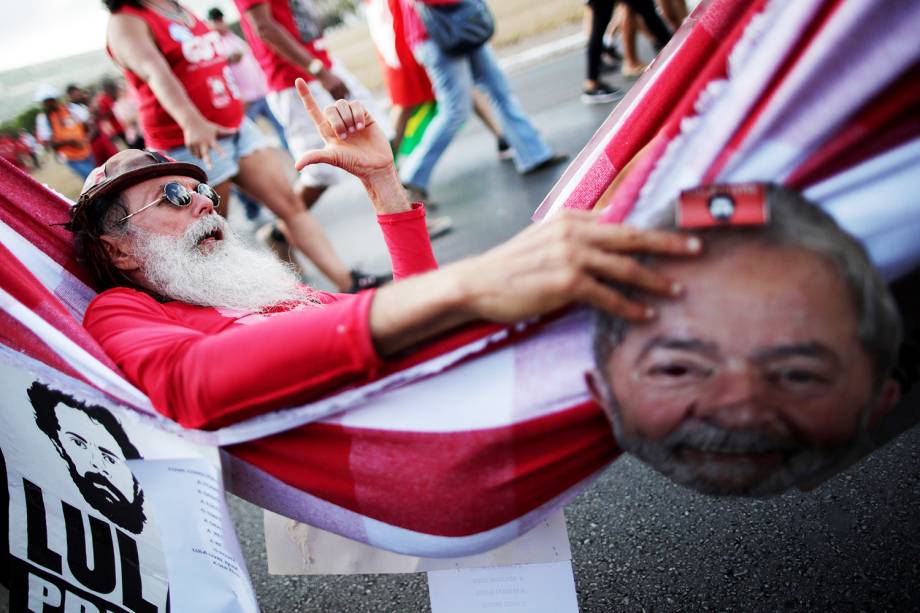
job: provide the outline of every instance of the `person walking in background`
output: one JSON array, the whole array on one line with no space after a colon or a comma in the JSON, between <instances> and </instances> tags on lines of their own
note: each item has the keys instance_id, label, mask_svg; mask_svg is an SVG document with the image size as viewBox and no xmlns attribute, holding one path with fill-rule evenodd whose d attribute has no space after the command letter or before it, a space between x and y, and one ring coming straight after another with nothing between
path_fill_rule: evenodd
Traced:
<instances>
[{"instance_id":1,"label":"person walking in background","mask_svg":"<svg viewBox=\"0 0 920 613\"><path fill-rule=\"evenodd\" d=\"M293 85L296 78L303 78L313 95L322 107L347 99L360 100L386 133L385 118L369 91L328 53L322 36L323 30L312 4L305 0L234 0L242 18L241 23L245 36L267 79L269 93L267 97L271 110L285 128L291 154L297 159L308 151L322 147L322 137L306 112ZM298 193L306 208L312 207L329 187L345 180L348 175L340 169L327 164L318 164L305 167L298 176ZM443 233L447 228L435 228L436 220L428 219L432 235Z\"/></svg>"},{"instance_id":2,"label":"person walking in background","mask_svg":"<svg viewBox=\"0 0 920 613\"><path fill-rule=\"evenodd\" d=\"M419 144L400 166L400 175L413 199L427 200L431 177L436 164L472 110L473 88L474 82L488 94L500 120L504 135L514 152L515 165L519 173L528 174L566 160L566 156L555 154L539 134L514 97L488 43L463 55L450 56L429 38L426 27L416 9L414 0L399 0L407 40L416 60L424 66L431 81L439 108L438 113L429 125ZM419 0L429 5L454 4L454 0Z\"/></svg>"},{"instance_id":3,"label":"person walking in background","mask_svg":"<svg viewBox=\"0 0 920 613\"><path fill-rule=\"evenodd\" d=\"M35 100L41 104L43 112L36 116L35 130L38 140L53 150L81 180L86 178L96 165L87 131L86 125L89 120L88 109L72 103L62 104L58 101L62 93L52 85L42 85L36 90Z\"/></svg>"},{"instance_id":4,"label":"person walking in background","mask_svg":"<svg viewBox=\"0 0 920 613\"><path fill-rule=\"evenodd\" d=\"M644 18L640 18L629 6L623 4L617 7L614 21L620 24L623 46L623 55L622 74L627 77L632 78L640 76L646 66L641 60L637 51L637 34L639 29L655 43L655 38L645 23ZM662 17L672 31L676 31L683 22L688 13L684 0L656 0L656 4Z\"/></svg>"},{"instance_id":5,"label":"person walking in background","mask_svg":"<svg viewBox=\"0 0 920 613\"><path fill-rule=\"evenodd\" d=\"M26 162L29 157L28 147L22 142L18 136L7 132L0 132L0 157L26 173L28 169Z\"/></svg>"},{"instance_id":6,"label":"person walking in background","mask_svg":"<svg viewBox=\"0 0 920 613\"><path fill-rule=\"evenodd\" d=\"M91 107L96 117L97 123L101 131L111 135L111 139L119 139L125 146L129 146L125 128L114 112L114 108L118 93L118 88L114 79L107 77L101 80L99 84L99 90L93 98Z\"/></svg>"},{"instance_id":7,"label":"person walking in background","mask_svg":"<svg viewBox=\"0 0 920 613\"><path fill-rule=\"evenodd\" d=\"M338 256L319 224L299 201L291 189L277 152L268 149L258 128L245 116L242 102L226 60L220 35L180 4L167 0L104 0L111 13L107 34L107 48L139 99L140 121L147 146L179 160L194 163L207 170L209 179L223 202L227 202L231 180L285 221L291 241L342 291L354 291L378 285L380 278L349 269Z\"/></svg>"},{"instance_id":8,"label":"person walking in background","mask_svg":"<svg viewBox=\"0 0 920 613\"><path fill-rule=\"evenodd\" d=\"M223 11L215 7L209 10L208 19L210 26L219 33L228 55L227 60L245 106L245 114L255 122L260 116L269 123L278 137L282 149L288 152L288 145L285 135L284 128L272 113L265 98L267 91L264 75L246 42L238 36L225 24Z\"/></svg>"},{"instance_id":9,"label":"person walking in background","mask_svg":"<svg viewBox=\"0 0 920 613\"><path fill-rule=\"evenodd\" d=\"M124 128L125 142L129 148L143 149L145 145L142 132L139 123L139 106L137 98L130 92L123 81L115 83L115 91L112 112Z\"/></svg>"},{"instance_id":10,"label":"person walking in background","mask_svg":"<svg viewBox=\"0 0 920 613\"><path fill-rule=\"evenodd\" d=\"M31 159L34 171L41 168L41 164L40 155L42 151L41 145L31 132L25 129L20 129L18 133L19 135L19 140L28 151Z\"/></svg>"},{"instance_id":11,"label":"person walking in background","mask_svg":"<svg viewBox=\"0 0 920 613\"><path fill-rule=\"evenodd\" d=\"M66 89L67 98L72 105L80 108L82 113L86 115L85 125L95 161L98 165L104 163L119 150L112 141L116 134L110 129L108 122L104 126L100 125L98 116L92 103L89 91L75 84L69 84Z\"/></svg>"},{"instance_id":12,"label":"person walking in background","mask_svg":"<svg viewBox=\"0 0 920 613\"><path fill-rule=\"evenodd\" d=\"M588 0L587 4L591 9L591 29L586 54L587 72L581 99L586 104L595 104L608 103L620 97L620 92L600 81L601 57L604 50L604 35L616 5L616 0ZM622 0L625 6L642 18L652 36L655 47L659 51L670 41L671 33L656 11L653 0ZM638 76L645 67L636 59L633 24L627 24L624 20L622 31L624 42L624 57L622 69L625 76Z\"/></svg>"},{"instance_id":13,"label":"person walking in background","mask_svg":"<svg viewBox=\"0 0 920 613\"><path fill-rule=\"evenodd\" d=\"M368 25L391 102L391 121L394 131L391 143L398 164L398 156L409 121L418 106L436 100L424 68L414 58L406 40L399 0L364 0ZM473 96L473 106L476 114L495 137L499 159L508 160L513 159L513 152L489 106L488 100L476 90ZM429 208L434 204L429 200Z\"/></svg>"}]
</instances>

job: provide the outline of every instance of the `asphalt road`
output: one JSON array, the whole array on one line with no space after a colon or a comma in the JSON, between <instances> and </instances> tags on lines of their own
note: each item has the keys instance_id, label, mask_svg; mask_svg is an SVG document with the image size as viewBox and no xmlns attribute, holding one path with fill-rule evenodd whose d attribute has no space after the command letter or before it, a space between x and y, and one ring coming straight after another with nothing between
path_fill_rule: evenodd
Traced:
<instances>
[{"instance_id":1,"label":"asphalt road","mask_svg":"<svg viewBox=\"0 0 920 613\"><path fill-rule=\"evenodd\" d=\"M582 612L721 610L770 611L855 611L920 610L920 431L916 427L874 455L813 491L764 500L707 498L677 487L629 457L618 461L566 510L580 608ZM431 193L442 204L438 213L452 216L456 231L435 241L435 252L442 263L487 249L527 226L531 213L564 169L560 166L531 177L519 177L510 165L496 160L494 142L475 119L470 121L449 149L435 172ZM429 611L425 575L322 577L283 577L267 575L260 510L238 499L232 499L233 514L260 603L265 612L309 611L314 612ZM511 75L511 85L538 128L557 150L575 155L610 111L610 105L586 107L578 100L583 61L581 53L570 53ZM348 262L376 272L388 268L388 259L368 205L357 185L343 185L329 191L315 211Z\"/></svg>"}]
</instances>

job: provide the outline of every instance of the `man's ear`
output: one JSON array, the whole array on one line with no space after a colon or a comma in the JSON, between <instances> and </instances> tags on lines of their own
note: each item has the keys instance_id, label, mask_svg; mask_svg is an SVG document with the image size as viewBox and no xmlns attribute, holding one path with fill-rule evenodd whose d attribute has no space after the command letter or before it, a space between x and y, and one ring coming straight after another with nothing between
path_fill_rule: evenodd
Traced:
<instances>
[{"instance_id":1,"label":"man's ear","mask_svg":"<svg viewBox=\"0 0 920 613\"><path fill-rule=\"evenodd\" d=\"M584 373L585 383L593 400L600 406L609 419L611 418L611 404L607 397L605 384L601 378L601 374L596 368L592 368Z\"/></svg>"},{"instance_id":2,"label":"man's ear","mask_svg":"<svg viewBox=\"0 0 920 613\"><path fill-rule=\"evenodd\" d=\"M899 383L894 379L889 378L884 384L876 400L874 405L870 410L868 418L868 427L876 425L878 421L887 415L897 404L901 398L901 392Z\"/></svg>"},{"instance_id":3,"label":"man's ear","mask_svg":"<svg viewBox=\"0 0 920 613\"><path fill-rule=\"evenodd\" d=\"M109 259L115 267L122 271L127 273L135 271L140 267L135 258L126 238L107 235L101 237L102 244Z\"/></svg>"}]
</instances>

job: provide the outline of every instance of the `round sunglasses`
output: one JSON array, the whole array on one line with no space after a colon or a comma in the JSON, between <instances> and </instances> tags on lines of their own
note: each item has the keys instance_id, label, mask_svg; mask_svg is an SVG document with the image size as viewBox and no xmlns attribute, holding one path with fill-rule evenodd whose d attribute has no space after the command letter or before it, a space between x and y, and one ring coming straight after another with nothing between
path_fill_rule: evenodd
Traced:
<instances>
[{"instance_id":1,"label":"round sunglasses","mask_svg":"<svg viewBox=\"0 0 920 613\"><path fill-rule=\"evenodd\" d=\"M119 224L123 223L132 217L152 207L157 205L164 200L175 207L183 208L189 206L192 200L192 190L177 182L168 182L163 187L163 193L156 200L143 206L136 211L124 217L115 223ZM214 208L218 209L220 205L220 197L210 186L205 183L200 183L194 188L194 192L206 197L212 202Z\"/></svg>"}]
</instances>

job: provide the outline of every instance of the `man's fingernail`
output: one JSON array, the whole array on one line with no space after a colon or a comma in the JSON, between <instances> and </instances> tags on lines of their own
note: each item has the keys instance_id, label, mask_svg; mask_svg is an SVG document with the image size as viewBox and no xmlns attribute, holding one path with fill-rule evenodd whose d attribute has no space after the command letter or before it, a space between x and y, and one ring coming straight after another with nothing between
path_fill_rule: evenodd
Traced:
<instances>
[{"instance_id":1,"label":"man's fingernail","mask_svg":"<svg viewBox=\"0 0 920 613\"><path fill-rule=\"evenodd\" d=\"M686 243L688 249L693 252L698 252L702 249L702 244L699 238L695 237L690 237Z\"/></svg>"},{"instance_id":2,"label":"man's fingernail","mask_svg":"<svg viewBox=\"0 0 920 613\"><path fill-rule=\"evenodd\" d=\"M682 294L684 290L683 284L679 282L673 282L670 287L670 291L673 296L678 296Z\"/></svg>"},{"instance_id":3,"label":"man's fingernail","mask_svg":"<svg viewBox=\"0 0 920 613\"><path fill-rule=\"evenodd\" d=\"M354 133L356 129L354 128L356 127L349 127L348 130L349 133Z\"/></svg>"},{"instance_id":4,"label":"man's fingernail","mask_svg":"<svg viewBox=\"0 0 920 613\"><path fill-rule=\"evenodd\" d=\"M357 125L357 129L360 130L364 128L364 124L362 123L358 123Z\"/></svg>"},{"instance_id":5,"label":"man's fingernail","mask_svg":"<svg viewBox=\"0 0 920 613\"><path fill-rule=\"evenodd\" d=\"M656 310L652 307L646 307L644 311L644 315L647 319L651 319L655 317L656 315Z\"/></svg>"}]
</instances>

